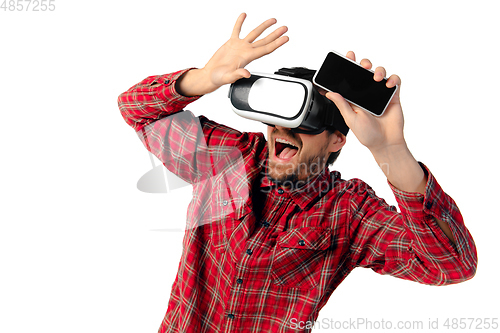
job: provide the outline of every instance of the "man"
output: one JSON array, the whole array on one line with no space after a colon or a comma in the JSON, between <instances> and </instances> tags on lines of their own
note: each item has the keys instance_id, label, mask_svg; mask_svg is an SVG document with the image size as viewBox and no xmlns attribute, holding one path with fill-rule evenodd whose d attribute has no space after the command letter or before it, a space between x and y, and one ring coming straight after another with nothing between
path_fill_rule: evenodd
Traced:
<instances>
[{"instance_id":1,"label":"man","mask_svg":"<svg viewBox=\"0 0 500 333\"><path fill-rule=\"evenodd\" d=\"M260 40L255 40L277 20L271 19L258 26L243 39L238 38L246 14L241 14L236 23L231 38L217 51L204 68L185 70L170 74L151 76L121 94L118 101L123 117L137 132L147 148L161 160L168 169L193 185L193 198L188 209L188 223L183 242L183 252L167 311L158 332L307 332L310 328L296 323L312 323L334 290L355 267L368 267L377 272L427 284L442 285L461 282L474 277L477 261L475 245L453 200L445 194L428 169L414 160L406 145L403 134L403 118L398 91L382 117L374 117L344 100L340 95L328 92L326 96L336 104L347 124L359 141L369 149L379 165L390 166L383 169L400 207L401 213L376 196L369 186L357 179L344 181L338 172L328 172L327 160L344 146L347 137L339 131L331 129L315 135L299 133L279 126L268 126L268 141L259 133L243 133L184 111L184 107L201 96L251 74L244 67L252 61L272 52L287 42L286 27L279 28ZM386 83L389 88L401 83L399 76L391 75ZM377 67L373 79L379 81L386 75L384 67ZM360 62L366 69L372 68L368 59ZM354 52L346 56L355 61Z\"/></svg>"}]
</instances>

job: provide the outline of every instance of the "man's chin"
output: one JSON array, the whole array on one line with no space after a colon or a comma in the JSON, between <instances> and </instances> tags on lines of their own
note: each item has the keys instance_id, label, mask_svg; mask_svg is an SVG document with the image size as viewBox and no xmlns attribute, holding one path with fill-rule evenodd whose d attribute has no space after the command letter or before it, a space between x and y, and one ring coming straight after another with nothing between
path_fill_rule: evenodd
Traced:
<instances>
[{"instance_id":1,"label":"man's chin","mask_svg":"<svg viewBox=\"0 0 500 333\"><path fill-rule=\"evenodd\" d=\"M288 163L288 165L277 162L271 159L268 164L266 177L270 180L276 184L285 187L299 187L309 180L317 175L322 169L318 166L313 168L314 164L303 166L305 165L300 163L296 164Z\"/></svg>"},{"instance_id":2,"label":"man's chin","mask_svg":"<svg viewBox=\"0 0 500 333\"><path fill-rule=\"evenodd\" d=\"M295 184L298 180L298 176L296 172L293 167L286 168L282 165L273 161L269 161L267 178L279 185L291 185Z\"/></svg>"},{"instance_id":3,"label":"man's chin","mask_svg":"<svg viewBox=\"0 0 500 333\"><path fill-rule=\"evenodd\" d=\"M294 187L298 181L298 178L296 174L276 176L269 174L267 176L269 180L270 180L277 185L285 187Z\"/></svg>"}]
</instances>

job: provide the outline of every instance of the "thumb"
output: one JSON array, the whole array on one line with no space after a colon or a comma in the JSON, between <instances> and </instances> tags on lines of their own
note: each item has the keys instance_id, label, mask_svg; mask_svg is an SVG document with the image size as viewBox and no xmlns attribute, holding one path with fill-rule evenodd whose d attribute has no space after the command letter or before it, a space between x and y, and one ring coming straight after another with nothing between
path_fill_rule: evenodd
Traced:
<instances>
[{"instance_id":1,"label":"thumb","mask_svg":"<svg viewBox=\"0 0 500 333\"><path fill-rule=\"evenodd\" d=\"M238 80L242 78L249 78L251 75L249 71L243 68L240 68L236 70L228 75L228 79L230 83L233 83Z\"/></svg>"},{"instance_id":2,"label":"thumb","mask_svg":"<svg viewBox=\"0 0 500 333\"><path fill-rule=\"evenodd\" d=\"M332 92L328 92L325 96L326 97L332 101L336 105L343 117L347 125L350 127L350 125L353 121L355 116L356 116L356 112L353 110L351 106L340 94Z\"/></svg>"}]
</instances>

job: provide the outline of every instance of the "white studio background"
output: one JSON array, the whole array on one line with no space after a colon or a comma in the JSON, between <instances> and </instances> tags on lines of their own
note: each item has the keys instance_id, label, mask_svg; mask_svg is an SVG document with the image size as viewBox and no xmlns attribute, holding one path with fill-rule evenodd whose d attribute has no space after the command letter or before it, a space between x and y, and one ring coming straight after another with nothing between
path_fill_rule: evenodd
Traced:
<instances>
[{"instance_id":1,"label":"white studio background","mask_svg":"<svg viewBox=\"0 0 500 333\"><path fill-rule=\"evenodd\" d=\"M272 16L289 28L290 41L278 51L247 66L250 71L271 72L286 65L318 68L328 50L357 52L358 60L366 58L402 78L401 96L406 123L406 137L413 155L431 169L444 189L456 200L478 247L479 261L476 277L466 283L444 287L431 287L378 275L370 270L356 269L337 290L319 316L339 320L362 318L373 321L424 321L439 319L440 325L448 318L500 318L498 303L498 235L500 231L496 195L498 185L498 94L499 86L497 1L488 1L332 1L254 1L241 4L235 1L70 1L54 0L55 11L9 11L9 2L0 11L0 108L2 117L1 148L2 155L1 174L2 200L0 234L0 332L156 332L163 318L182 249L182 232L163 229L182 229L191 188L187 187L164 194L147 194L137 190L136 181L152 167L149 156L132 129L122 120L116 101L119 94L149 75L167 73L192 66L202 67L229 36L239 13L248 13L241 36ZM366 181L391 204L396 204L384 177L367 150L351 134L335 168L347 179L357 177ZM227 106L227 86L190 105L188 110L245 131L265 131L264 125L240 119Z\"/></svg>"}]
</instances>

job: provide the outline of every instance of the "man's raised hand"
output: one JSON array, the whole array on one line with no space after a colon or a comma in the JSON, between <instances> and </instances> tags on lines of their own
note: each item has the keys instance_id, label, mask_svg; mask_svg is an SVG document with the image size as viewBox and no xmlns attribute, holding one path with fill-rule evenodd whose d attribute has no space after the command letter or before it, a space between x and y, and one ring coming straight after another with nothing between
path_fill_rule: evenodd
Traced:
<instances>
[{"instance_id":1,"label":"man's raised hand","mask_svg":"<svg viewBox=\"0 0 500 333\"><path fill-rule=\"evenodd\" d=\"M232 83L241 78L250 76L250 73L244 67L253 61L276 50L289 40L287 36L283 36L288 30L286 26L282 26L263 38L256 41L262 34L266 30L277 22L276 19L268 19L253 30L243 39L240 38L241 28L246 17L245 12L238 17L230 38L224 45L222 45L218 50L204 67L205 68L190 71L184 76L178 86L179 92L187 96L203 95L214 91L223 85Z\"/></svg>"},{"instance_id":2,"label":"man's raised hand","mask_svg":"<svg viewBox=\"0 0 500 333\"><path fill-rule=\"evenodd\" d=\"M384 114L380 117L376 117L356 106L348 102L338 93L328 92L325 96L333 101L340 111L346 123L361 143L372 151L381 149L383 150L390 146L405 145L403 130L404 123L402 110L399 97L400 89L398 89L389 104ZM384 67L377 67L374 72L374 80L378 82L382 80L386 75L386 71ZM388 79L386 85L389 89L396 85L401 86L401 79L396 75L391 75ZM367 59L363 59L359 64L366 69L372 69L372 63ZM349 51L346 58L356 61L354 52Z\"/></svg>"}]
</instances>

